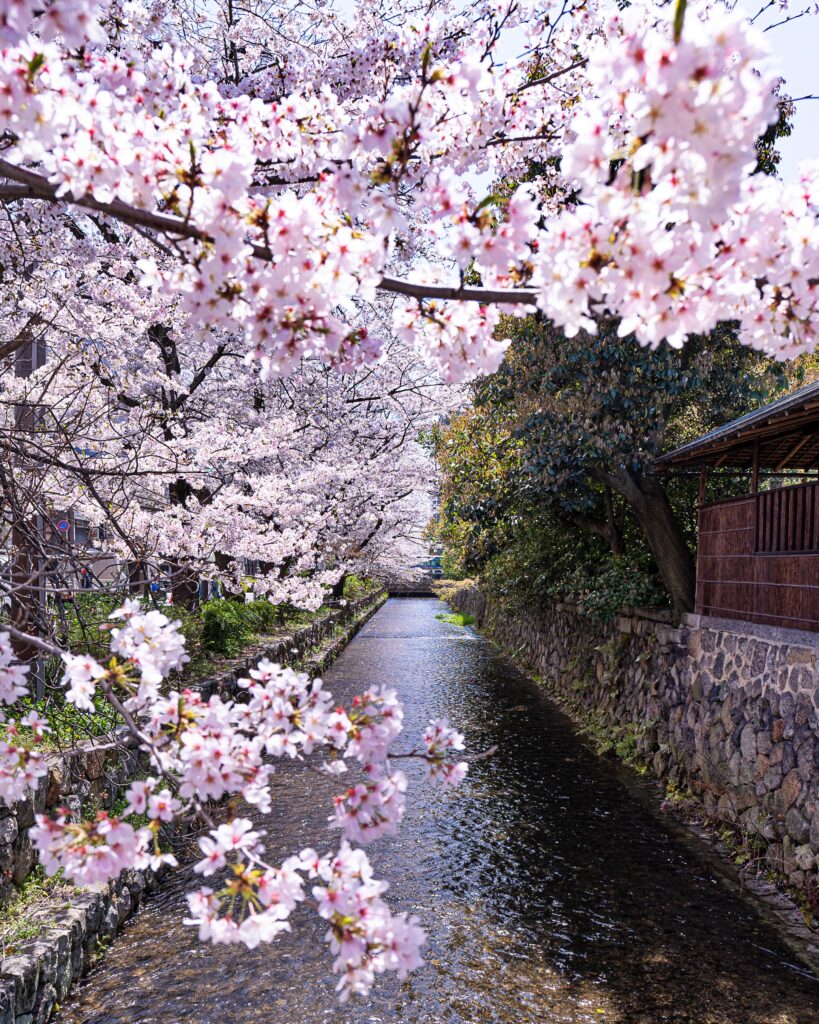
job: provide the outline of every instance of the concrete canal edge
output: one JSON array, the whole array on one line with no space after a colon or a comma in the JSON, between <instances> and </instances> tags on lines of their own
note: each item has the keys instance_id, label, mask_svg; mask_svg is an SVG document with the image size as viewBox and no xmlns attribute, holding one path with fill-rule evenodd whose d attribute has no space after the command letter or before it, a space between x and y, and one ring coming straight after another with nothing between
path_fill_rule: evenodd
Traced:
<instances>
[{"instance_id":1,"label":"concrete canal edge","mask_svg":"<svg viewBox=\"0 0 819 1024\"><path fill-rule=\"evenodd\" d=\"M155 892L163 880L149 870L123 872L116 880L61 892L59 897L32 915L32 923L41 925L39 935L21 944L21 952L0 961L0 1024L45 1024L89 966L98 962L125 922L138 910L146 893ZM54 770L29 800L7 810L0 822L7 821L6 833L23 840L13 848L9 878L32 869L34 861L26 833L35 813L65 801L79 808L82 798L92 794L99 797L102 804L110 806L138 768L133 751L119 750L116 763L106 763L111 752L95 752L93 744L62 754ZM232 663L230 670L197 685L206 696L217 693L227 698L237 691L237 682L261 657L300 668L315 675L325 670L388 598L384 590L351 603L277 641L271 648Z\"/></svg>"},{"instance_id":2,"label":"concrete canal edge","mask_svg":"<svg viewBox=\"0 0 819 1024\"><path fill-rule=\"evenodd\" d=\"M631 610L607 625L581 616L575 606L556 604L537 611L511 612L473 585L456 585L441 595L458 611L473 616L478 627L516 667L532 678L584 736L621 739L645 775L622 761L612 762L626 787L686 848L765 922L801 964L819 978L819 932L810 927L796 901L767 875L779 878L795 893L816 892L819 842L815 827L800 825L801 845L792 836L798 820L819 816L819 733L812 701L819 698L819 669L811 656L819 641L808 634L779 630L774 635L737 623L698 620L676 630L659 615ZM757 872L736 863L725 837L727 828L750 830L762 850ZM795 764L782 778L770 775L770 761L778 746ZM685 791L685 799L668 800L667 785L675 792Z\"/></svg>"}]
</instances>

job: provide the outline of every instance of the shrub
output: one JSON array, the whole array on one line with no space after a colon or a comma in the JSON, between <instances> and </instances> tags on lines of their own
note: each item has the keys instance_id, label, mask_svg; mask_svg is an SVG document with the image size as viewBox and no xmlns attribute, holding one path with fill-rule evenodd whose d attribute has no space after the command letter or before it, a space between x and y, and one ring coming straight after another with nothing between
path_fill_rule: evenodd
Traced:
<instances>
[{"instance_id":1,"label":"shrub","mask_svg":"<svg viewBox=\"0 0 819 1024\"><path fill-rule=\"evenodd\" d=\"M446 623L463 627L475 624L476 618L470 614L454 612L456 613L440 613L436 614L435 618Z\"/></svg>"},{"instance_id":2,"label":"shrub","mask_svg":"<svg viewBox=\"0 0 819 1024\"><path fill-rule=\"evenodd\" d=\"M202 628L201 640L203 648L230 657L238 655L246 645L253 640L255 633L252 622L252 617L244 610L254 605L245 605L229 599L219 599L205 603L201 610Z\"/></svg>"},{"instance_id":3,"label":"shrub","mask_svg":"<svg viewBox=\"0 0 819 1024\"><path fill-rule=\"evenodd\" d=\"M268 634L283 623L293 610L289 605L275 605L265 599L246 603L230 599L215 599L203 605L201 611L201 649L233 657L241 653L244 647L260 635Z\"/></svg>"},{"instance_id":4,"label":"shrub","mask_svg":"<svg viewBox=\"0 0 819 1024\"><path fill-rule=\"evenodd\" d=\"M343 597L348 600L354 600L362 597L366 594L370 592L378 589L380 585L377 581L365 576L360 576L352 572L345 577L343 588Z\"/></svg>"},{"instance_id":5,"label":"shrub","mask_svg":"<svg viewBox=\"0 0 819 1024\"><path fill-rule=\"evenodd\" d=\"M482 579L488 590L504 601L512 611L534 606L543 601L562 600L577 604L581 612L593 618L605 621L615 616L623 606L654 606L667 604L667 598L650 558L645 554L629 557L612 555L595 537L587 540L580 535L566 531L561 534L522 530L517 538L487 563Z\"/></svg>"}]
</instances>

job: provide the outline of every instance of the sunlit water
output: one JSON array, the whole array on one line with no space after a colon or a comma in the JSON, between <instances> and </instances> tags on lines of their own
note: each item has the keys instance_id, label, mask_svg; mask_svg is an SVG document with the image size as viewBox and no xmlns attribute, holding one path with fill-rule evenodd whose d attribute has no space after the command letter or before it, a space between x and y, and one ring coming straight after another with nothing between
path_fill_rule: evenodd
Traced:
<instances>
[{"instance_id":1,"label":"sunlit water","mask_svg":"<svg viewBox=\"0 0 819 1024\"><path fill-rule=\"evenodd\" d=\"M369 850L381 877L390 878L392 903L418 913L429 934L425 966L406 983L381 977L370 999L338 1007L321 925L305 907L294 917L294 932L257 951L199 945L194 930L182 925L190 876L184 873L148 903L57 1016L60 1024L376 1024L380 1022L538 1024L593 1022L632 1024L819 1024L819 983L804 973L750 910L726 891L625 787L618 769L592 754L553 707L485 641L467 630L435 620L443 605L428 599L390 599L329 670L326 680L342 699L374 682L395 684L406 703L407 745L430 718L445 715L465 729L473 752L498 744L497 756L475 764L462 789L450 797L427 785L413 785L407 817L399 838L382 840ZM276 781L273 813L257 823L266 829L270 856L280 858L307 845L330 849L326 818L335 784L303 770L287 770Z\"/></svg>"}]
</instances>

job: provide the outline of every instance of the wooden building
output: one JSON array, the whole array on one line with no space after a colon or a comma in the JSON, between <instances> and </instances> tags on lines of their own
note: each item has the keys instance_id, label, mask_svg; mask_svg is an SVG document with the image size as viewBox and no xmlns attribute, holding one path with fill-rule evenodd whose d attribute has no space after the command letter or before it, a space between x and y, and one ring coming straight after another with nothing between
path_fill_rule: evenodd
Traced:
<instances>
[{"instance_id":1,"label":"wooden building","mask_svg":"<svg viewBox=\"0 0 819 1024\"><path fill-rule=\"evenodd\" d=\"M819 390L818 381L708 433L656 460L657 470L700 469L700 487L696 599L697 614L819 632ZM708 470L744 469L750 493L742 497L705 503ZM789 486L770 486L789 477Z\"/></svg>"}]
</instances>

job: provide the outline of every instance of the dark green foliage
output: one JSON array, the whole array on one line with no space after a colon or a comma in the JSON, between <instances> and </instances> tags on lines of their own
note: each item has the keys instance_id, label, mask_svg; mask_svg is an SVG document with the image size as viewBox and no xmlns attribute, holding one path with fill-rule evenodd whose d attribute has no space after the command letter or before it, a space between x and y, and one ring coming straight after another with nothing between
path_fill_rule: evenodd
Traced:
<instances>
[{"instance_id":1,"label":"dark green foliage","mask_svg":"<svg viewBox=\"0 0 819 1024\"><path fill-rule=\"evenodd\" d=\"M123 722L101 693L94 695L94 712L81 711L65 699L62 683L64 666L60 657L48 657L45 662L45 692L41 698L25 697L18 705L20 717L33 709L48 720L51 731L44 740L43 746L52 749L65 749L75 746L78 741L107 733ZM109 616L122 602L121 595L97 591L79 591L68 600L57 599L48 604L54 622L57 641L64 647L75 652L87 652L105 665L110 657L110 637L108 631L100 628L109 621ZM33 734L28 729L21 729L19 735L24 744L33 743Z\"/></svg>"},{"instance_id":2,"label":"dark green foliage","mask_svg":"<svg viewBox=\"0 0 819 1024\"><path fill-rule=\"evenodd\" d=\"M255 601L247 604L228 599L209 601L202 607L201 614L202 625L201 642L203 649L234 658L260 634L268 633L283 621L280 609L266 600Z\"/></svg>"},{"instance_id":3,"label":"dark green foliage","mask_svg":"<svg viewBox=\"0 0 819 1024\"><path fill-rule=\"evenodd\" d=\"M678 613L691 608L698 480L693 476L657 476L652 465L657 455L759 405L789 387L788 369L738 344L731 325L725 325L708 338L692 338L681 352L664 345L654 351L640 347L632 338L618 338L615 322L601 322L597 336L582 334L570 339L540 317L531 317L505 325L514 342L501 369L475 386L473 408L431 434L432 447L443 473L441 513L435 532L445 546L448 575L484 573L495 591L521 603L561 598L579 603L589 614L608 617L622 604L647 605L672 601ZM747 485L747 481L716 478L713 493Z\"/></svg>"},{"instance_id":4,"label":"dark green foliage","mask_svg":"<svg viewBox=\"0 0 819 1024\"><path fill-rule=\"evenodd\" d=\"M580 334L569 340L550 323L531 316L515 326L513 351L499 372L477 387L476 402L518 409L513 435L523 446L517 486L551 494L566 514L604 514L602 485L606 474L622 469L633 476L650 470L652 459L661 451L684 442L760 404L788 384L784 368L737 343L732 328L725 326L707 338L691 338L681 352L662 344L656 351L641 347L631 338L618 338L616 322L601 323L597 335Z\"/></svg>"},{"instance_id":5,"label":"dark green foliage","mask_svg":"<svg viewBox=\"0 0 819 1024\"><path fill-rule=\"evenodd\" d=\"M99 660L107 660L109 648L109 637L107 632L99 628L109 621L110 613L122 605L122 594L89 590L74 592L68 600L56 599L50 607L59 646L75 652L87 652ZM49 677L62 674L62 665L59 659L49 659L48 672Z\"/></svg>"},{"instance_id":6,"label":"dark green foliage","mask_svg":"<svg viewBox=\"0 0 819 1024\"><path fill-rule=\"evenodd\" d=\"M775 91L779 100L778 105L778 117L757 140L755 147L757 154L757 163L754 173L761 173L772 176L777 175L778 167L781 160L781 156L777 148L778 139L791 136L793 127L792 121L794 112L794 105L790 96L780 96L781 80Z\"/></svg>"},{"instance_id":7,"label":"dark green foliage","mask_svg":"<svg viewBox=\"0 0 819 1024\"><path fill-rule=\"evenodd\" d=\"M47 686L44 697L38 700L32 697L23 698L15 708L21 717L31 710L36 710L40 716L47 719L51 732L47 734L41 746L46 749L63 750L74 747L80 741L107 734L124 722L99 691L93 698L94 712L79 710L65 698L61 687ZM19 735L24 745L33 744L33 735L30 730L20 728Z\"/></svg>"},{"instance_id":8,"label":"dark green foliage","mask_svg":"<svg viewBox=\"0 0 819 1024\"><path fill-rule=\"evenodd\" d=\"M522 610L546 601L562 600L578 605L583 613L600 620L609 620L624 606L647 607L667 604L667 596L659 583L650 555L634 543L635 552L629 556L614 556L601 538L569 525L558 526L542 516L521 527L512 542L485 565L482 576L492 593L502 598L509 608Z\"/></svg>"}]
</instances>

